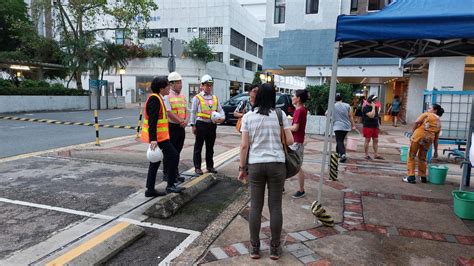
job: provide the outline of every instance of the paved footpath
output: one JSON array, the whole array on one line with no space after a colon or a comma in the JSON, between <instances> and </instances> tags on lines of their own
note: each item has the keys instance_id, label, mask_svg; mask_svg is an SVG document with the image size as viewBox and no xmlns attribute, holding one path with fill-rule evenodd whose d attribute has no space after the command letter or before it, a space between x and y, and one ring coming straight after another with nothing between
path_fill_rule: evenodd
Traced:
<instances>
[{"instance_id":1,"label":"paved footpath","mask_svg":"<svg viewBox=\"0 0 474 266\"><path fill-rule=\"evenodd\" d=\"M306 198L294 199L290 196L298 189L298 182L294 177L285 183L286 193L283 197L283 211L284 221L282 237L283 255L277 263L283 265L359 265L378 264L415 265L474 265L474 221L460 220L453 212L451 191L458 189L461 169L443 156L436 162L450 166L446 185L420 184L415 185L404 183L400 180L405 173L405 164L400 162L400 146L408 146L408 139L402 135L407 128L384 126L380 139L380 151L385 160L366 161L363 157L363 140L357 135L350 135L360 141L356 151L348 152L348 162L339 165L339 181L324 181L322 200L323 206L334 219L336 224L333 228L323 226L315 220L309 209L311 204L316 198L319 179L322 144L322 136L311 136L306 143L304 168L306 179ZM249 206L247 205L232 220L226 228L200 257L197 263L207 265L271 264L268 252L270 235L268 206L264 207L261 232L262 258L256 261L251 259L248 254L249 240L248 226ZM177 261L185 261L188 254L184 253ZM440 146L440 152L445 147Z\"/></svg>"}]
</instances>

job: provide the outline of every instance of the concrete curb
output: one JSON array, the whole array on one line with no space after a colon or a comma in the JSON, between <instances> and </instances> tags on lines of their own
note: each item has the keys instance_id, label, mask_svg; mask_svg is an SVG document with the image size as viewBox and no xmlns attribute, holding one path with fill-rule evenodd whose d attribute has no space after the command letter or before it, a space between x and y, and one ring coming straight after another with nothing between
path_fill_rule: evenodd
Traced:
<instances>
[{"instance_id":1,"label":"concrete curb","mask_svg":"<svg viewBox=\"0 0 474 266\"><path fill-rule=\"evenodd\" d=\"M227 227L230 223L248 203L250 199L249 190L245 187L241 187L239 192L237 192L242 194L237 198L220 214L184 252L172 262L172 264L179 265L196 265L206 253L209 247Z\"/></svg>"},{"instance_id":2,"label":"concrete curb","mask_svg":"<svg viewBox=\"0 0 474 266\"><path fill-rule=\"evenodd\" d=\"M48 259L41 262L37 265L46 265L50 266L57 265L95 265L102 264L128 246L133 243L139 238L144 235L145 231L143 228L132 224L127 224L125 228L121 229L102 240L100 235L105 234L107 230L95 235L91 238L83 241L55 257L54 259Z\"/></svg>"},{"instance_id":3,"label":"concrete curb","mask_svg":"<svg viewBox=\"0 0 474 266\"><path fill-rule=\"evenodd\" d=\"M143 213L151 217L160 218L167 218L171 216L175 213L185 204L190 201L196 196L200 193L208 188L217 182L217 178L213 175L207 173L187 182L183 185L186 189L182 194L171 193L165 196L152 206Z\"/></svg>"}]
</instances>

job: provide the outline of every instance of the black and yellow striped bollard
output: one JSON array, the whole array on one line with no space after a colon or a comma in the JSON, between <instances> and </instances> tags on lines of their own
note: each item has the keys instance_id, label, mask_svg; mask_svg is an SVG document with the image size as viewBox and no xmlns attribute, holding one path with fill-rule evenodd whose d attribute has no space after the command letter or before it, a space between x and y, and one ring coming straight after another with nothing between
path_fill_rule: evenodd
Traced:
<instances>
[{"instance_id":1,"label":"black and yellow striped bollard","mask_svg":"<svg viewBox=\"0 0 474 266\"><path fill-rule=\"evenodd\" d=\"M138 123L137 127L136 136L137 140L140 136L140 131L142 119L143 114L143 110L144 109L140 108L140 111Z\"/></svg>"},{"instance_id":2,"label":"black and yellow striped bollard","mask_svg":"<svg viewBox=\"0 0 474 266\"><path fill-rule=\"evenodd\" d=\"M98 111L96 110L94 110L95 127L96 133L96 141L95 145L98 146L100 146L99 133L99 126L98 115Z\"/></svg>"},{"instance_id":3,"label":"black and yellow striped bollard","mask_svg":"<svg viewBox=\"0 0 474 266\"><path fill-rule=\"evenodd\" d=\"M329 168L329 177L332 181L336 181L338 177L338 159L339 157L337 153L335 152L334 151L331 155L330 163Z\"/></svg>"}]
</instances>

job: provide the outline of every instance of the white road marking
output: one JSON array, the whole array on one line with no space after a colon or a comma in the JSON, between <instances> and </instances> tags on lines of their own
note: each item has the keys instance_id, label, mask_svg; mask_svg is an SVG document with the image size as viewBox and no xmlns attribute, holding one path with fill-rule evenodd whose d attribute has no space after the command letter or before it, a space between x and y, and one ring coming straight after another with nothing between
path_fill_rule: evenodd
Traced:
<instances>
[{"instance_id":1,"label":"white road marking","mask_svg":"<svg viewBox=\"0 0 474 266\"><path fill-rule=\"evenodd\" d=\"M105 119L102 121L107 121L116 120L123 119L123 117L116 117L114 118Z\"/></svg>"},{"instance_id":2,"label":"white road marking","mask_svg":"<svg viewBox=\"0 0 474 266\"><path fill-rule=\"evenodd\" d=\"M159 264L159 266L171 265L171 261L176 258L183 253L186 248L198 237L199 237L200 233L198 232L196 233L190 234L187 238L170 253L169 253L167 257L162 260Z\"/></svg>"}]
</instances>

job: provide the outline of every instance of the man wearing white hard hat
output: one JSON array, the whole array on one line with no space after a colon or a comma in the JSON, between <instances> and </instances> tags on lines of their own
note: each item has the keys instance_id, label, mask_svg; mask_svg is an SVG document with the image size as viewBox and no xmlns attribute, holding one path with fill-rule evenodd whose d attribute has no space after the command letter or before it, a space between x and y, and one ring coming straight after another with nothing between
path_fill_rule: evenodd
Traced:
<instances>
[{"instance_id":1,"label":"man wearing white hard hat","mask_svg":"<svg viewBox=\"0 0 474 266\"><path fill-rule=\"evenodd\" d=\"M217 96L212 94L213 86L213 80L211 76L206 74L201 79L201 92L194 97L192 101L191 114L190 119L193 133L196 137L194 148L193 161L195 169L195 173L200 175L204 173L201 168L202 156L201 156L203 144L206 143L206 167L209 173L218 173L214 168L213 153L214 155L214 145L216 137L216 123L221 123L224 121L225 115ZM219 113L219 117L214 113L213 112Z\"/></svg>"},{"instance_id":2,"label":"man wearing white hard hat","mask_svg":"<svg viewBox=\"0 0 474 266\"><path fill-rule=\"evenodd\" d=\"M189 119L189 113L187 109L187 102L185 96L181 95L182 85L182 78L180 74L176 72L173 72L168 75L168 79L170 88L169 94L164 97L164 102L166 106L168 118L169 126L170 140L173 145L178 153L178 162L184 145L185 137L185 128L188 123ZM163 170L163 180L167 182L168 170L168 165L164 163ZM176 169L177 176L176 180L180 182L184 182L184 178L180 176L179 169Z\"/></svg>"}]
</instances>

